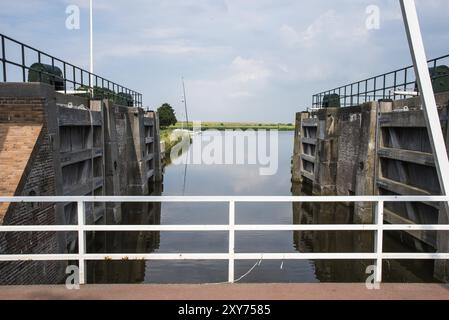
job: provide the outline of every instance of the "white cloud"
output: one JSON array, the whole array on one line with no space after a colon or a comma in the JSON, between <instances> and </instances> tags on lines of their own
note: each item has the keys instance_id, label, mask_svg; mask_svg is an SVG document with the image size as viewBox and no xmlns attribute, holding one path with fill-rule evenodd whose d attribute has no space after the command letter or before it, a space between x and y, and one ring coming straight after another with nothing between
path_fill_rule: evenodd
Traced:
<instances>
[{"instance_id":1,"label":"white cloud","mask_svg":"<svg viewBox=\"0 0 449 320\"><path fill-rule=\"evenodd\" d=\"M245 83L257 81L265 81L271 74L269 69L265 65L263 61L259 60L249 59L245 59L239 56L232 61L230 69L231 69L232 75L229 79L234 82Z\"/></svg>"},{"instance_id":2,"label":"white cloud","mask_svg":"<svg viewBox=\"0 0 449 320\"><path fill-rule=\"evenodd\" d=\"M96 56L99 58L121 58L144 57L150 54L173 55L178 55L182 56L189 55L212 55L229 49L225 47L204 46L186 43L182 41L171 41L159 44L143 43L139 44L133 43L121 43L113 45L107 45L101 48L97 48Z\"/></svg>"},{"instance_id":3,"label":"white cloud","mask_svg":"<svg viewBox=\"0 0 449 320\"><path fill-rule=\"evenodd\" d=\"M308 26L306 30L302 33L301 38L302 42L309 42L317 38L321 34L326 33L330 31L336 31L335 29L331 28L337 20L337 16L333 10L329 10L323 14L318 17L313 23Z\"/></svg>"},{"instance_id":4,"label":"white cloud","mask_svg":"<svg viewBox=\"0 0 449 320\"><path fill-rule=\"evenodd\" d=\"M283 24L280 29L280 33L281 39L285 45L291 47L296 45L301 42L301 38L299 34L295 29L288 25L284 24Z\"/></svg>"},{"instance_id":5,"label":"white cloud","mask_svg":"<svg viewBox=\"0 0 449 320\"><path fill-rule=\"evenodd\" d=\"M245 113L255 105L254 99L258 99L262 96L269 85L273 73L272 66L262 60L247 58L236 56L227 65L220 68L218 73L212 78L192 80L186 82L188 90L190 105L193 115L200 120L207 120L214 117L215 110L227 110L232 114L236 115L240 112ZM198 110L207 110L205 113ZM233 120L231 116L228 120Z\"/></svg>"},{"instance_id":6,"label":"white cloud","mask_svg":"<svg viewBox=\"0 0 449 320\"><path fill-rule=\"evenodd\" d=\"M360 24L360 19L348 20L345 16L338 14L333 10L328 10L320 15L302 31L298 31L290 25L284 24L280 27L280 33L281 41L288 47L299 46L306 47L319 46L324 49L329 43L337 43L344 40L355 42L365 41L369 34L364 25Z\"/></svg>"},{"instance_id":7,"label":"white cloud","mask_svg":"<svg viewBox=\"0 0 449 320\"><path fill-rule=\"evenodd\" d=\"M253 95L250 92L246 91L236 91L234 92L230 92L228 96L231 98L237 98L235 99L250 97Z\"/></svg>"},{"instance_id":8,"label":"white cloud","mask_svg":"<svg viewBox=\"0 0 449 320\"><path fill-rule=\"evenodd\" d=\"M232 60L228 66L224 67L218 75L213 79L200 79L191 81L191 86L195 88L199 93L200 91L212 96L222 96L224 92L229 97L234 99L239 98L244 98L252 96L266 85L268 80L272 73L263 61L251 59L247 59L237 56Z\"/></svg>"},{"instance_id":9,"label":"white cloud","mask_svg":"<svg viewBox=\"0 0 449 320\"><path fill-rule=\"evenodd\" d=\"M95 11L102 10L100 11L107 10L111 10L115 7L113 1L101 0L94 0L93 3L93 10ZM64 0L64 2L68 5L76 5L83 9L89 9L90 7L90 2L87 0Z\"/></svg>"},{"instance_id":10,"label":"white cloud","mask_svg":"<svg viewBox=\"0 0 449 320\"><path fill-rule=\"evenodd\" d=\"M156 27L152 28L146 29L143 32L143 37L146 37L154 39L169 39L178 38L184 34L185 30L181 28L172 27L167 28L161 27Z\"/></svg>"}]
</instances>

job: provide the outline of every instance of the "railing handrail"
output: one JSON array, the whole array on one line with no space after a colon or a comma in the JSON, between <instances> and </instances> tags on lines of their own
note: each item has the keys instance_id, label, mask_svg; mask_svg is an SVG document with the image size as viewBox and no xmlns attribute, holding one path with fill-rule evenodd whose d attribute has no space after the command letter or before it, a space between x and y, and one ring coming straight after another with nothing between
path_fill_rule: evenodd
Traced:
<instances>
[{"instance_id":1,"label":"railing handrail","mask_svg":"<svg viewBox=\"0 0 449 320\"><path fill-rule=\"evenodd\" d=\"M0 197L0 202L15 203L32 202L77 203L78 221L77 225L8 225L0 226L0 232L78 232L78 253L60 254L0 254L0 261L61 261L78 260L80 284L86 284L86 274L85 265L86 261L99 260L228 260L228 282L235 282L234 268L235 260L342 260L362 260L371 259L375 260L375 281L380 283L382 279L382 260L387 259L438 259L449 260L449 253L417 253L383 252L383 231L449 231L449 224L396 224L384 225L384 202L449 202L449 196L379 196L96 196L16 197ZM228 224L215 225L86 225L85 220L85 204L94 202L218 202L229 203L229 219ZM149 231L163 231L167 232L186 231L227 231L229 235L229 247L227 253L116 253L112 254L104 253L86 253L85 231L101 231L105 232L118 231L140 232ZM375 231L375 242L374 252L325 253L235 253L235 231L349 231ZM243 202L309 202L318 203L347 202L351 203L360 202L370 202L374 204L374 224L265 224L260 225L250 224L235 224L235 204Z\"/></svg>"},{"instance_id":2,"label":"railing handrail","mask_svg":"<svg viewBox=\"0 0 449 320\"><path fill-rule=\"evenodd\" d=\"M449 196L434 195L404 196L399 196L374 195L370 196L30 196L26 197L18 196L12 196L0 197L0 202L9 202L13 203L22 202L44 202L49 203L53 202L57 203L74 202L82 201L83 202L221 202L225 203L230 201L241 202L308 202L312 203L327 202L325 203L334 202L338 203L347 202L377 202L381 201L388 202L449 202Z\"/></svg>"},{"instance_id":3,"label":"railing handrail","mask_svg":"<svg viewBox=\"0 0 449 320\"><path fill-rule=\"evenodd\" d=\"M118 95L122 93L128 94L132 97L134 106L142 106L142 94L105 78L90 72L69 62L67 62L50 54L44 52L29 45L23 43L10 37L0 33L0 45L1 51L0 61L2 64L2 69L3 82L7 82L7 65L11 65L22 69L22 82L26 82L26 70L32 70L31 65L27 66L26 61L25 48L37 54L37 60L33 63L42 63L42 58L44 57L50 59L53 67L56 67L55 63L60 63L63 67L63 75L61 79L64 83L64 93L68 92L66 84L71 83L74 87L78 86L85 87L95 91L95 87L105 90L111 91L111 95L123 98ZM13 61L7 57L6 46L6 40L20 46L21 55L20 62ZM59 78L53 74L39 70L40 77L42 80L42 75ZM68 71L72 71L72 79L68 79ZM80 73L81 79L77 79L77 73Z\"/></svg>"},{"instance_id":4,"label":"railing handrail","mask_svg":"<svg viewBox=\"0 0 449 320\"><path fill-rule=\"evenodd\" d=\"M372 97L377 98L391 98L392 95L386 91L393 89L402 89L406 91L408 85L416 84L416 78L409 77L410 73L414 71L414 65L410 65L398 69L347 84L328 90L317 93L312 96L312 107L320 108L325 95L334 94L340 94L340 101L343 100L343 106L348 106L347 99L350 98L349 105L360 104L360 101L368 102L373 100L367 99ZM438 61L449 58L449 54L428 60L429 65L434 68L438 66ZM389 76L394 76L392 85L386 85L388 75ZM445 77L449 75L438 76L436 75L431 75L432 79L436 79L440 77ZM368 89L368 84L372 84L372 89ZM403 77L398 77L398 75L403 72ZM356 98L358 101L352 101L352 98ZM396 98L397 94L393 94L393 98ZM382 80L379 82L376 80Z\"/></svg>"}]
</instances>

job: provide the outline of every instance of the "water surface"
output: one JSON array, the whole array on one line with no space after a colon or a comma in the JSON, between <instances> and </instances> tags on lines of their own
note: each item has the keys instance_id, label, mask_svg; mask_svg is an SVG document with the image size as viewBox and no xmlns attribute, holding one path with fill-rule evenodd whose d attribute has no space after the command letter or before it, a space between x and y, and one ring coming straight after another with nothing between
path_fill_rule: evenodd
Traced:
<instances>
[{"instance_id":1,"label":"water surface","mask_svg":"<svg viewBox=\"0 0 449 320\"><path fill-rule=\"evenodd\" d=\"M201 164L173 165L166 166L163 186L161 195L195 195L199 196L216 195L262 196L311 194L306 186L291 184L291 158L293 150L293 132L279 132L278 172L271 176L260 176L258 165L209 165ZM193 283L215 283L227 281L227 261L153 261L125 262L91 262L95 276L89 280L95 282ZM261 232L236 232L236 252L260 253L331 252L373 252L373 232ZM364 282L367 277L365 270L374 261L319 261L301 260L273 261L263 260L259 261L236 261L235 268L236 279L244 276L240 282ZM264 224L353 223L354 208L338 204L249 203L236 205L236 222L240 224ZM228 232L162 232L158 233L121 233L115 241L114 249L118 252L192 253L226 253L228 249ZM228 224L228 204L207 203L197 204L164 203L150 208L135 223L149 222L166 224ZM432 282L433 261L384 261L384 280L394 282ZM400 236L386 233L384 250L391 251L411 251L408 247L401 243Z\"/></svg>"}]
</instances>

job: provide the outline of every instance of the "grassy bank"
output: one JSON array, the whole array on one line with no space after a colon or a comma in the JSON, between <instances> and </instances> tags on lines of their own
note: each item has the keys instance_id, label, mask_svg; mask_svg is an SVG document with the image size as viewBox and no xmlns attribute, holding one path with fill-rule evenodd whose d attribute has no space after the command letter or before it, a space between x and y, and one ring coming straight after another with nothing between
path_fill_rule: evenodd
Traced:
<instances>
[{"instance_id":1,"label":"grassy bank","mask_svg":"<svg viewBox=\"0 0 449 320\"><path fill-rule=\"evenodd\" d=\"M173 130L177 128L165 128L160 130L160 141L165 143L165 148L163 164L166 165L170 163L170 161L171 151L173 147L182 141L182 136L178 136L175 140L171 138Z\"/></svg>"},{"instance_id":2,"label":"grassy bank","mask_svg":"<svg viewBox=\"0 0 449 320\"><path fill-rule=\"evenodd\" d=\"M165 144L165 153L168 154L169 154L171 149L181 140L181 137L180 137L176 140L171 140L170 138L171 134L174 129L170 128L165 128L167 129L162 129L160 132L160 141L163 141Z\"/></svg>"},{"instance_id":3,"label":"grassy bank","mask_svg":"<svg viewBox=\"0 0 449 320\"><path fill-rule=\"evenodd\" d=\"M278 123L280 124L268 123L253 123L231 122L201 122L202 130L214 129L217 130L269 130L289 131L293 131L295 128L293 124L284 124ZM186 128L186 122L179 122L175 125L168 128L172 130L175 129ZM192 122L189 122L189 128L191 129L193 125Z\"/></svg>"}]
</instances>

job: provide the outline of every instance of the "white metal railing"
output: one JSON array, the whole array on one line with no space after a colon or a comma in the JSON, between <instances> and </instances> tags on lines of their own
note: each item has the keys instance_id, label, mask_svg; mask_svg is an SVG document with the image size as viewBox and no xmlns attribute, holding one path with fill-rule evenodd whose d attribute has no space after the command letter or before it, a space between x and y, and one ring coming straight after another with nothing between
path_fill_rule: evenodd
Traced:
<instances>
[{"instance_id":1,"label":"white metal railing","mask_svg":"<svg viewBox=\"0 0 449 320\"><path fill-rule=\"evenodd\" d=\"M128 196L66 197L59 197L0 197L0 203L18 203L22 202L39 203L65 203L76 202L78 207L78 225L54 225L24 226L12 225L0 226L0 232L44 232L48 231L57 232L78 232L78 253L70 254L8 254L0 255L0 261L59 261L78 260L80 284L86 284L85 262L91 260L228 260L228 282L233 283L235 279L234 270L234 260L374 260L376 266L375 281L382 282L382 259L438 259L445 260L449 259L449 253L391 253L383 252L383 231L406 231L414 230L449 231L449 225L389 225L383 223L384 202L449 202L449 197L445 196L262 196ZM85 204L95 202L148 203L152 202L205 203L229 203L229 223L225 225L85 225ZM181 231L229 231L229 248L227 253L168 253L138 254L132 253L108 254L86 253L85 234L89 231L166 231L170 232ZM235 235L237 231L375 231L375 245L374 252L360 253L235 253ZM375 204L374 214L375 218L375 224L295 225L236 225L235 220L235 203L278 203L313 203L366 202Z\"/></svg>"}]
</instances>

